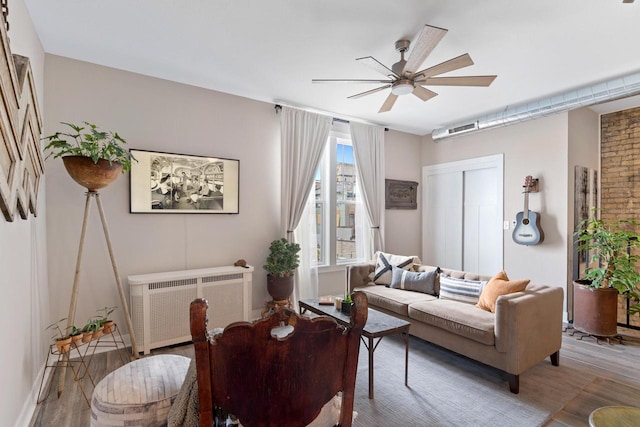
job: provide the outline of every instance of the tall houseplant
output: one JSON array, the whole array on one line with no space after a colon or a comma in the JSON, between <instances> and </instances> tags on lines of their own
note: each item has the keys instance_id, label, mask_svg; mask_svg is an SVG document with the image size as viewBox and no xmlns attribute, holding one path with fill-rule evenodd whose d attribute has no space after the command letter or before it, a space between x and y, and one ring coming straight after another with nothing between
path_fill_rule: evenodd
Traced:
<instances>
[{"instance_id":1,"label":"tall houseplant","mask_svg":"<svg viewBox=\"0 0 640 427\"><path fill-rule=\"evenodd\" d=\"M296 269L299 265L299 258L300 244L289 242L286 238L283 238L272 241L269 248L270 252L263 267L268 272L267 279L267 288L274 301L280 301L288 299L293 290L293 276Z\"/></svg>"},{"instance_id":2,"label":"tall houseplant","mask_svg":"<svg viewBox=\"0 0 640 427\"><path fill-rule=\"evenodd\" d=\"M104 187L116 179L119 174L130 170L132 160L136 160L124 146L127 142L116 132L101 131L95 124L84 121L82 125L63 122L61 123L71 129L65 132L59 131L42 139L48 142L44 150L49 152L47 158L52 156L55 158L62 157L65 167L74 180L91 191Z\"/></svg>"},{"instance_id":3,"label":"tall houseplant","mask_svg":"<svg viewBox=\"0 0 640 427\"><path fill-rule=\"evenodd\" d=\"M574 282L574 328L598 336L613 336L617 334L617 312L618 294L634 302L629 309L630 314L640 313L640 276L637 265L640 258L637 254L637 249L640 245L638 225L634 220L618 220L610 223L596 218L594 209L590 218L580 222L576 236L579 250L588 253L588 262L584 279Z\"/></svg>"}]
</instances>

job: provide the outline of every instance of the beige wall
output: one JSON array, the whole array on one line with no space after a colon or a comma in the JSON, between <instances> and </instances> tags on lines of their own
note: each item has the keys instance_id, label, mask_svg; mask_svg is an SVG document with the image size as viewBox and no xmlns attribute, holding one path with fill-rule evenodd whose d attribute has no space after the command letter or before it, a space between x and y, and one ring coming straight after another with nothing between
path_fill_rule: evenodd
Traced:
<instances>
[{"instance_id":1,"label":"beige wall","mask_svg":"<svg viewBox=\"0 0 640 427\"><path fill-rule=\"evenodd\" d=\"M52 55L46 55L46 109L45 132L58 130L60 121L92 121L106 130L116 130L127 139L130 148L240 159L240 215L129 214L129 179L125 175L101 192L115 253L125 289L127 275L229 264L242 257L256 267L253 282L253 309L258 310L268 298L265 274L262 269L270 241L279 236L280 214L280 141L279 118L270 104L94 65ZM48 160L48 205L49 269L52 317L66 315L73 277L85 198L83 189L70 179L59 160ZM115 284L97 213L94 208L88 229L81 273L81 292L77 317L79 322L92 315L95 309L107 305L119 305ZM419 181L420 137L398 132L387 132L387 164L400 170L396 173L388 172L389 177ZM404 246L413 253L419 245L420 211L410 211L388 216L387 239L393 249L405 253ZM322 275L320 293L330 293L344 289L344 270Z\"/></svg>"},{"instance_id":2,"label":"beige wall","mask_svg":"<svg viewBox=\"0 0 640 427\"><path fill-rule=\"evenodd\" d=\"M599 138L600 126L598 114L586 108L570 111L568 117L569 131L568 135L569 161L567 171L568 186L567 191L568 208L567 213L567 222L569 235L567 241L567 288L566 297L568 317L572 319L573 303L573 288L571 284L573 280L573 237L575 196L574 198L575 176L575 166L581 166L599 170L599 157L600 149Z\"/></svg>"},{"instance_id":3,"label":"beige wall","mask_svg":"<svg viewBox=\"0 0 640 427\"><path fill-rule=\"evenodd\" d=\"M46 265L47 261L45 220L46 216L45 191L42 184L38 196L38 217L29 216L28 220L21 220L17 214L14 222L7 222L0 215L0 283L2 287L2 297L0 301L0 339L3 344L0 354L0 383L3 389L0 407L0 424L10 426L27 424L35 406L35 390L48 348L49 335L44 330L48 324L49 316ZM44 53L22 0L11 1L8 19L11 27L9 32L11 52L30 58L39 103L42 108L43 94L43 75Z\"/></svg>"},{"instance_id":4,"label":"beige wall","mask_svg":"<svg viewBox=\"0 0 640 427\"><path fill-rule=\"evenodd\" d=\"M45 134L60 129L59 121L79 122L84 120L93 122L105 130L115 130L127 140L129 148L184 154L214 156L240 160L240 214L129 214L129 175L123 176L100 193L123 285L129 275L231 264L242 257L255 266L253 306L258 308L267 297L265 279L262 268L270 241L279 237L280 211L280 175L279 120L273 105L51 55L46 55L46 105ZM48 212L49 270L52 316L66 316L73 278L85 199L83 189L69 178L60 160L49 159L48 164ZM107 305L120 305L102 230L94 204L88 228L80 278L80 294L77 315L79 323L94 314L95 309Z\"/></svg>"},{"instance_id":5,"label":"beige wall","mask_svg":"<svg viewBox=\"0 0 640 427\"><path fill-rule=\"evenodd\" d=\"M421 186L418 185L418 210L403 210L395 209L385 210L385 250L390 253L421 256ZM385 133L385 160L386 178L391 179L421 182L421 137L392 131Z\"/></svg>"},{"instance_id":6,"label":"beige wall","mask_svg":"<svg viewBox=\"0 0 640 427\"><path fill-rule=\"evenodd\" d=\"M566 290L567 276L567 244L569 237L567 226L568 204L567 198L568 178L567 174L568 160L568 113L562 113L551 116L510 126L492 129L433 142L429 136L423 137L422 165L428 165L504 153L504 220L512 221L523 208L522 187L527 174L540 179L540 193L530 194L530 209L541 213L541 226L545 235L544 243L536 246L525 246L514 243L511 236L512 226L504 232L504 268L510 278L529 278L535 283L542 283L561 287Z\"/></svg>"}]
</instances>

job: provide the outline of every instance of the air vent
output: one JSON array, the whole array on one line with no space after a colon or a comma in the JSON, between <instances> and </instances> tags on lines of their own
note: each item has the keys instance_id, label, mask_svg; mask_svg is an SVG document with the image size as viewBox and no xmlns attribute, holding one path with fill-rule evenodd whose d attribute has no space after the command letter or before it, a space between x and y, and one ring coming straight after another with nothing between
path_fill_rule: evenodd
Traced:
<instances>
[{"instance_id":1,"label":"air vent","mask_svg":"<svg viewBox=\"0 0 640 427\"><path fill-rule=\"evenodd\" d=\"M477 121L472 123L455 127L456 128L448 129L448 132L450 135L472 130L476 130L478 127L478 123Z\"/></svg>"}]
</instances>

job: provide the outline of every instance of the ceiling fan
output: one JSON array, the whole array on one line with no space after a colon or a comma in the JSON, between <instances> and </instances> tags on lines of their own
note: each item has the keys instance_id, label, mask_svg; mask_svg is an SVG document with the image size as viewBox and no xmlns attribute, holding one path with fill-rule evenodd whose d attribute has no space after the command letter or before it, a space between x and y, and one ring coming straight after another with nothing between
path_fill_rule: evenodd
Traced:
<instances>
[{"instance_id":1,"label":"ceiling fan","mask_svg":"<svg viewBox=\"0 0 640 427\"><path fill-rule=\"evenodd\" d=\"M311 83L381 83L385 85L383 86L347 97L352 100L390 88L391 92L386 99L380 109L379 113L391 110L398 96L412 93L425 102L438 94L423 86L489 86L497 76L496 75L480 76L436 77L441 74L472 65L474 64L469 55L465 54L425 69L419 70L419 68L447 32L446 29L425 25L416 40L407 60L405 60L405 53L409 48L411 41L403 39L395 42L395 49L400 52L401 59L390 68L384 65L371 56L356 59L376 71L384 75L387 79L374 80L356 79L313 79Z\"/></svg>"}]
</instances>

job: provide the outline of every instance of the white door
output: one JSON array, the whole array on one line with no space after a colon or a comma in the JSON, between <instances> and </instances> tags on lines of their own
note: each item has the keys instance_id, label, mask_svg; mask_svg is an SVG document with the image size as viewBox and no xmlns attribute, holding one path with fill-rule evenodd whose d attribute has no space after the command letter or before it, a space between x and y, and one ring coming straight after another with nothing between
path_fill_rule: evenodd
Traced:
<instances>
[{"instance_id":1,"label":"white door","mask_svg":"<svg viewBox=\"0 0 640 427\"><path fill-rule=\"evenodd\" d=\"M463 173L458 171L430 175L423 182L426 190L423 198L425 206L428 210L423 221L423 261L428 265L445 266L452 269L462 269L463 261L462 253L463 247L463 237L461 224L463 219Z\"/></svg>"},{"instance_id":2,"label":"white door","mask_svg":"<svg viewBox=\"0 0 640 427\"><path fill-rule=\"evenodd\" d=\"M426 264L468 271L486 275L492 275L501 270L503 265L503 155L498 155L423 167L423 260Z\"/></svg>"}]
</instances>

